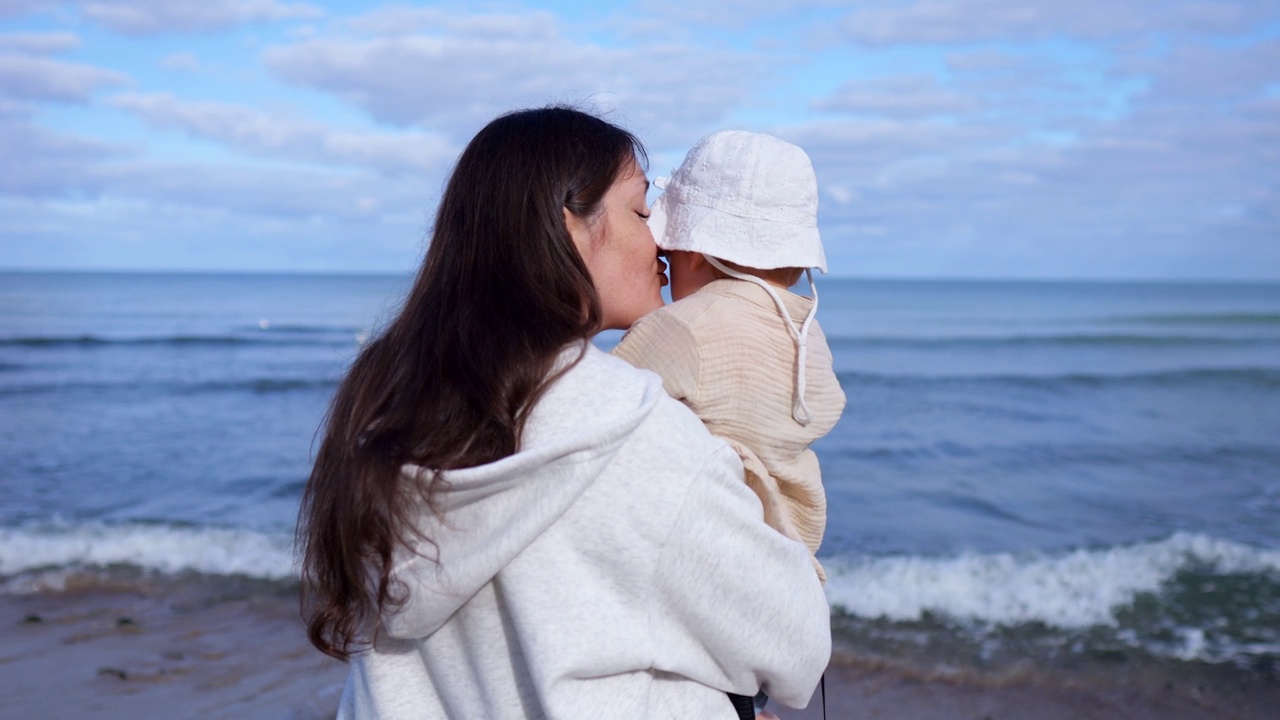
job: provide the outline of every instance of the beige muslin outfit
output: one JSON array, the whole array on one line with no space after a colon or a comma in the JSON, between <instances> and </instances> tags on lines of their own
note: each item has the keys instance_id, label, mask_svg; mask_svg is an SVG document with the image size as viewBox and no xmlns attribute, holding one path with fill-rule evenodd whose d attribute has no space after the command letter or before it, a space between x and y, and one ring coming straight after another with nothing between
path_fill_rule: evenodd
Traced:
<instances>
[{"instance_id":1,"label":"beige muslin outfit","mask_svg":"<svg viewBox=\"0 0 1280 720\"><path fill-rule=\"evenodd\" d=\"M826 522L826 503L818 460L810 445L833 429L847 401L835 374L829 347L817 322L811 323L807 341L807 387L804 398L812 417L806 426L793 419L797 348L774 301L763 288L742 280L722 279L711 282L688 297L650 313L633 325L613 352L637 367L652 370L662 378L666 391L694 411L713 434L726 439L743 459L746 482L763 503L765 522L785 535L806 544L813 555L821 544ZM807 318L813 300L788 292L779 293L792 318ZM815 557L814 566L825 583L825 573Z\"/></svg>"}]
</instances>

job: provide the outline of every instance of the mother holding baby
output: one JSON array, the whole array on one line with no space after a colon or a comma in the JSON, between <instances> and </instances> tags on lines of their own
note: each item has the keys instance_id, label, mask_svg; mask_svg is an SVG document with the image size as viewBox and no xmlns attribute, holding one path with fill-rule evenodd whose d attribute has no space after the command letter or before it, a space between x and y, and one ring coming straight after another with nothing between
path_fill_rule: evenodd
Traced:
<instances>
[{"instance_id":1,"label":"mother holding baby","mask_svg":"<svg viewBox=\"0 0 1280 720\"><path fill-rule=\"evenodd\" d=\"M359 355L336 394L303 502L299 530L308 636L321 651L352 663L339 718L736 718L725 692L751 696L761 689L785 705L806 705L831 654L828 607L808 549L765 525L761 503L744 482L742 461L652 375L595 349L589 339L602 329L623 329L662 304L663 266L648 226L643 148L632 135L589 114L558 107L510 113L491 122L463 150L442 197L427 254L401 312Z\"/></svg>"}]
</instances>

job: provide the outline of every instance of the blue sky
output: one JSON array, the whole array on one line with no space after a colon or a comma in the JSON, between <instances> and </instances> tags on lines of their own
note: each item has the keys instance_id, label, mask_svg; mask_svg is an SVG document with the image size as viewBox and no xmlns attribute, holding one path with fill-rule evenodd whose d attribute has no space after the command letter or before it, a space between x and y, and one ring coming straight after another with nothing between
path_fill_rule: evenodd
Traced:
<instances>
[{"instance_id":1,"label":"blue sky","mask_svg":"<svg viewBox=\"0 0 1280 720\"><path fill-rule=\"evenodd\" d=\"M0 268L406 271L417 264L447 170L466 141L488 118L508 109L552 102L584 102L640 135L651 152L651 175L665 175L699 137L733 127L770 132L803 146L815 161L821 193L820 221L832 275L874 277L1142 278L1280 279L1280 1L1021 0L774 1L662 0L637 4L588 2L403 3L270 0L0 0Z\"/></svg>"}]
</instances>

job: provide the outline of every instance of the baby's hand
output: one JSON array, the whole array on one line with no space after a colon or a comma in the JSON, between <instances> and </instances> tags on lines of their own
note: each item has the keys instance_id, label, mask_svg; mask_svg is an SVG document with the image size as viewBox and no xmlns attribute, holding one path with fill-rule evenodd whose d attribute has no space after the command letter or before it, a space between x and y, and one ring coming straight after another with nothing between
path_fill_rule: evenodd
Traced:
<instances>
[{"instance_id":1,"label":"baby's hand","mask_svg":"<svg viewBox=\"0 0 1280 720\"><path fill-rule=\"evenodd\" d=\"M756 720L781 720L769 710L766 709L756 714Z\"/></svg>"}]
</instances>

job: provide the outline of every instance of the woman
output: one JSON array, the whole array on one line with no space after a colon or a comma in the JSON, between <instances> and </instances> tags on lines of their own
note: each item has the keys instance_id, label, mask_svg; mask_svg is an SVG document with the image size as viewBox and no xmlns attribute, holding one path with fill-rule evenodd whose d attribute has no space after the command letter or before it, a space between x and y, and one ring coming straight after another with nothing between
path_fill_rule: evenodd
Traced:
<instances>
[{"instance_id":1,"label":"woman","mask_svg":"<svg viewBox=\"0 0 1280 720\"><path fill-rule=\"evenodd\" d=\"M602 328L623 328L661 304L662 266L648 226L642 149L635 137L595 117L565 107L515 112L490 122L465 148L446 187L425 261L400 314L358 357L333 401L323 441L303 499L299 531L310 640L324 652L353 662L339 717L562 718L735 718L725 691L752 696L761 687L783 704L806 704L830 655L829 610L805 548L767 528L734 451L709 435L694 415L663 393L660 380L592 348L588 339Z\"/></svg>"}]
</instances>

